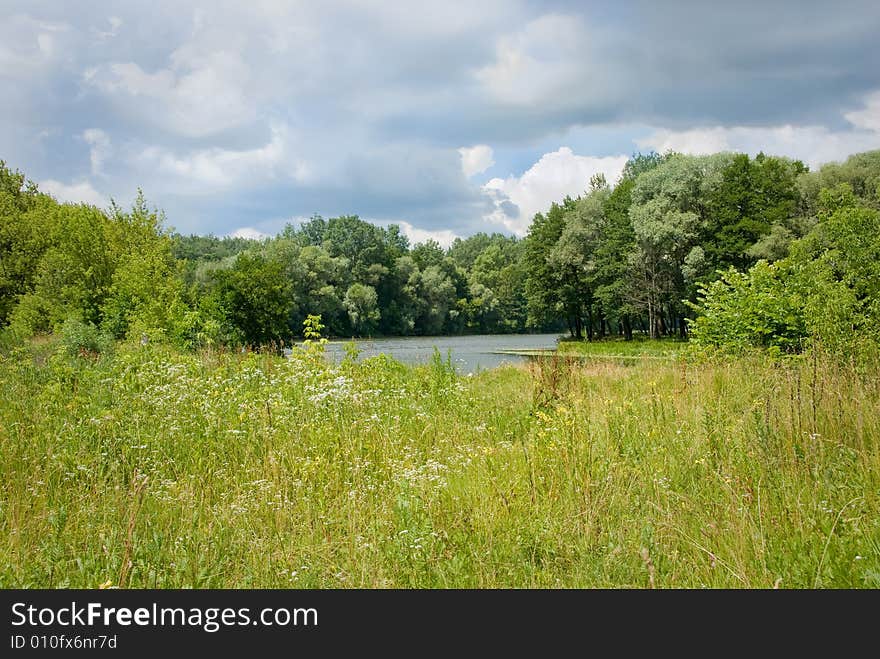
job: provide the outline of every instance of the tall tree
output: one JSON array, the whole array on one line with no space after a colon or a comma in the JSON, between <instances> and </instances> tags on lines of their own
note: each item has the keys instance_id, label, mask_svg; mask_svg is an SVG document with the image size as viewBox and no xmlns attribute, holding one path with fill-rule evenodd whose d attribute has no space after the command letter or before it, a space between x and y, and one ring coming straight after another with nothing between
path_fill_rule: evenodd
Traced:
<instances>
[{"instance_id":1,"label":"tall tree","mask_svg":"<svg viewBox=\"0 0 880 659\"><path fill-rule=\"evenodd\" d=\"M685 333L684 317L687 310L682 301L694 283L690 277L703 270L703 249L698 242L709 216L706 200L721 180L721 173L731 160L732 154L695 157L676 154L666 159L662 164L639 175L633 188L630 215L637 243L637 251L630 261L635 269L635 289L641 291L641 302L648 317L649 332L652 338L677 329L681 334Z\"/></svg>"},{"instance_id":2,"label":"tall tree","mask_svg":"<svg viewBox=\"0 0 880 659\"><path fill-rule=\"evenodd\" d=\"M551 327L562 318L566 320L572 336L582 337L582 328L579 305L568 304L560 296L562 282L560 273L551 261L551 255L565 227L565 213L574 207L574 200L567 197L561 205L553 203L546 214L536 214L525 240L524 262L528 274L525 284L528 314L528 324L532 327Z\"/></svg>"}]
</instances>

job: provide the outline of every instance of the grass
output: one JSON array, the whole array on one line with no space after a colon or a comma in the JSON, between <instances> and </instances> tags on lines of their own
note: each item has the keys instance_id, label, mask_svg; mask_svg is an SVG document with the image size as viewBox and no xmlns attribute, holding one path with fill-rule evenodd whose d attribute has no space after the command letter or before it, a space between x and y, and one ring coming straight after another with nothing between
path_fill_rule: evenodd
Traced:
<instances>
[{"instance_id":1,"label":"grass","mask_svg":"<svg viewBox=\"0 0 880 659\"><path fill-rule=\"evenodd\" d=\"M114 355L94 361L51 351L45 345L10 352L0 359L0 587L53 587L500 587L880 587L880 382L878 369L840 365L815 358L786 363L749 359L697 362L688 358L578 361L550 358L461 378L441 358L423 367L408 367L383 357L331 366L312 353L287 359L265 354L182 354L161 346L118 345Z\"/></svg>"},{"instance_id":2,"label":"grass","mask_svg":"<svg viewBox=\"0 0 880 659\"><path fill-rule=\"evenodd\" d=\"M592 341L568 339L560 341L558 348L560 354L581 356L587 358L607 358L638 359L645 357L668 359L677 357L685 352L688 346L686 342L673 339L652 339L637 337L629 341L613 337Z\"/></svg>"}]
</instances>

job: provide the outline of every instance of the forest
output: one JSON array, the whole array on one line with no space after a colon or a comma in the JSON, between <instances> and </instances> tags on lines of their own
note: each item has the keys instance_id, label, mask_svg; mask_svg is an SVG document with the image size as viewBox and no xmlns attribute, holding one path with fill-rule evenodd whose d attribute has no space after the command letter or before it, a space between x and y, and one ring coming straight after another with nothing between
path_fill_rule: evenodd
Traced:
<instances>
[{"instance_id":1,"label":"forest","mask_svg":"<svg viewBox=\"0 0 880 659\"><path fill-rule=\"evenodd\" d=\"M330 336L423 335L568 330L574 338L678 336L726 348L766 347L796 353L813 338L829 346L877 340L880 280L880 151L871 151L810 171L802 162L774 156L722 153L706 156L649 153L634 155L613 185L600 175L587 182L582 196L563 199L535 217L525 238L483 233L456 239L447 250L432 240L412 245L397 225L377 226L352 215L326 219L317 215L266 240L178 234L170 228L163 213L150 207L141 192L130 209L58 203L17 171L0 162L0 325L16 337L68 330L93 346L131 336L156 337L187 349L208 345L280 345L300 339L304 318L319 314Z\"/></svg>"}]
</instances>

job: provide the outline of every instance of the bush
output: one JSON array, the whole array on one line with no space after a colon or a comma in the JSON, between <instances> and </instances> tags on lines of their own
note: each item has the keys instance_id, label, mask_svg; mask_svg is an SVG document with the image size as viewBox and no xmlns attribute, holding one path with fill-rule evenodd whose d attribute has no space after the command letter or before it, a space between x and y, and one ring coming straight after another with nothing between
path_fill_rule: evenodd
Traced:
<instances>
[{"instance_id":1,"label":"bush","mask_svg":"<svg viewBox=\"0 0 880 659\"><path fill-rule=\"evenodd\" d=\"M770 264L760 261L746 273L737 272L732 268L715 281L700 288L697 304L690 304L699 314L690 327L691 339L698 345L721 348L731 352L742 352L750 348L761 347L783 352L799 352L808 335L803 299L787 272L784 264Z\"/></svg>"},{"instance_id":2,"label":"bush","mask_svg":"<svg viewBox=\"0 0 880 659\"><path fill-rule=\"evenodd\" d=\"M79 357L95 359L112 351L113 343L112 337L107 333L100 331L98 327L91 323L83 321L76 317L72 317L65 321L61 329L62 345L66 353L71 357Z\"/></svg>"}]
</instances>

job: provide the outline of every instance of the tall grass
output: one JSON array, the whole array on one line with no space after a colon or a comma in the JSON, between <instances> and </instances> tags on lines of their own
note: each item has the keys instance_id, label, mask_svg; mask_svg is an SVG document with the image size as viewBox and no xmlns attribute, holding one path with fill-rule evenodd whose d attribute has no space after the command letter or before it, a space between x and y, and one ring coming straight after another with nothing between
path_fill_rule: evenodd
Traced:
<instances>
[{"instance_id":1,"label":"tall grass","mask_svg":"<svg viewBox=\"0 0 880 659\"><path fill-rule=\"evenodd\" d=\"M330 366L314 350L286 359L272 355L211 352L187 356L153 344L118 347L113 357L86 359L56 352L20 350L2 357L0 372L0 586L8 587L628 587L880 587L880 369L832 363L815 356L795 362L652 360L579 362L556 357L461 378L442 358L422 367L406 367L384 356Z\"/></svg>"}]
</instances>

